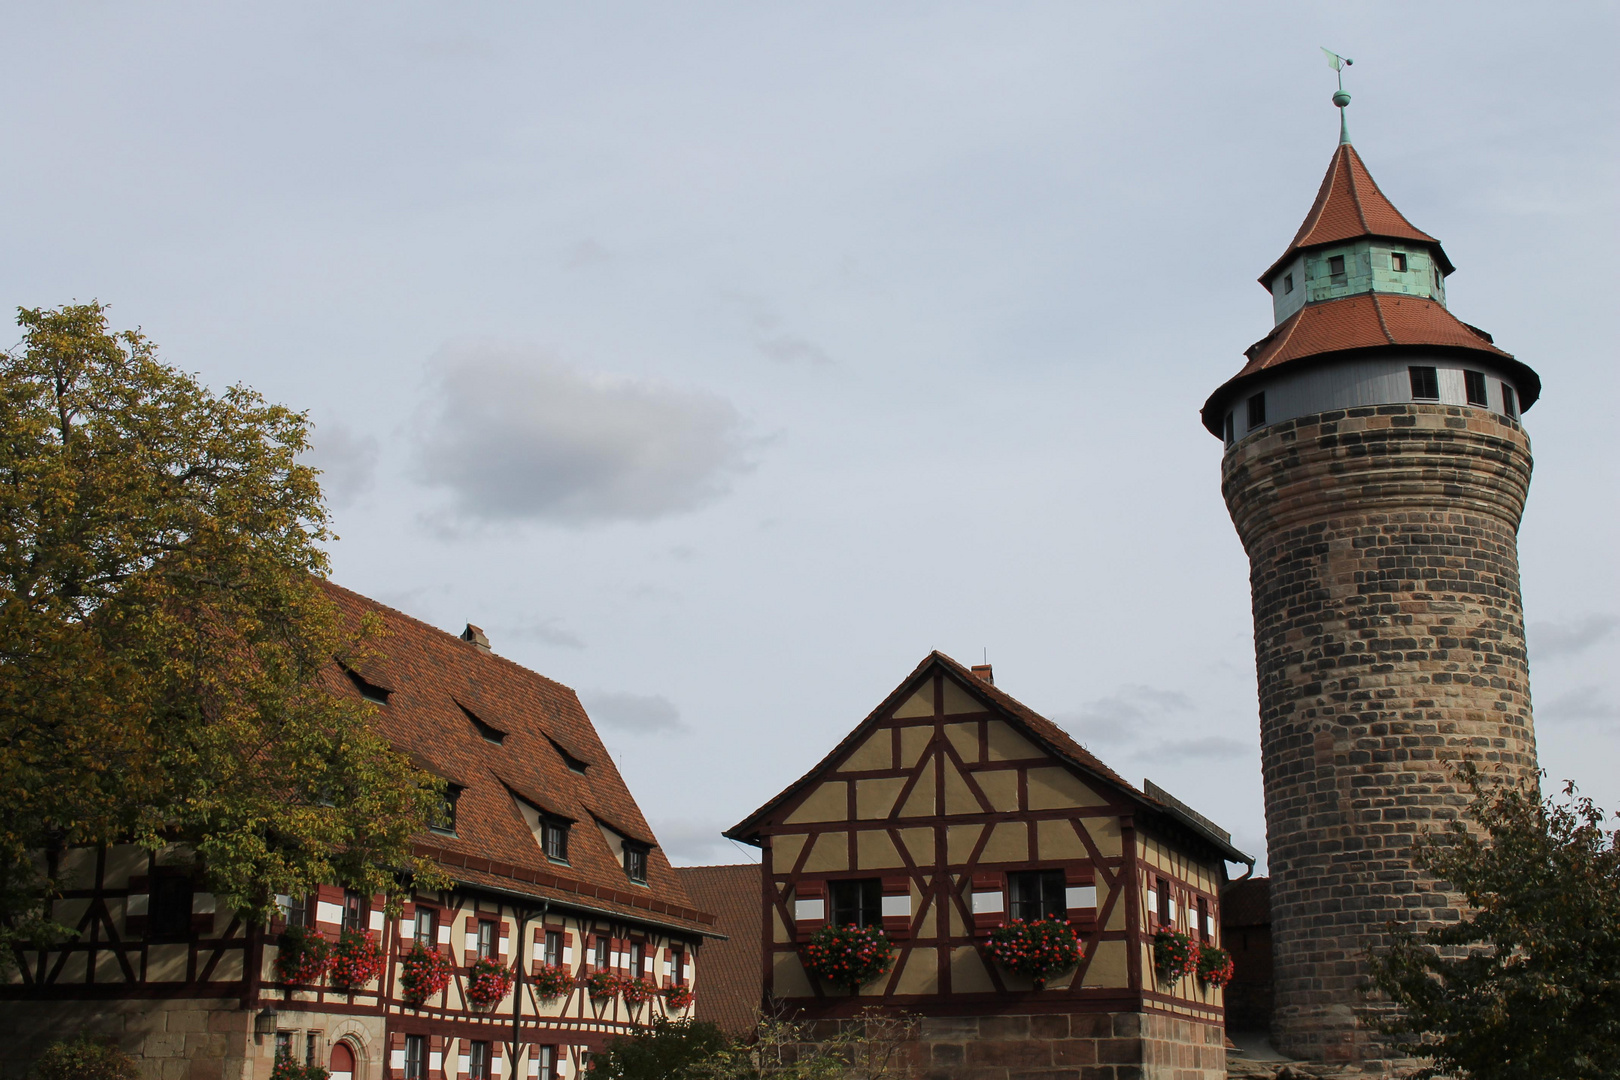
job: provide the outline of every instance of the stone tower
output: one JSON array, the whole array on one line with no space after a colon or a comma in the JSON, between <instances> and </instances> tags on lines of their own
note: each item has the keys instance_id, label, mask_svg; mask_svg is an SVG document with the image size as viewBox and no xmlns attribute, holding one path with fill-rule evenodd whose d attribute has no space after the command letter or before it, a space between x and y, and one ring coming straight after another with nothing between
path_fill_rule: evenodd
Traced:
<instances>
[{"instance_id":1,"label":"stone tower","mask_svg":"<svg viewBox=\"0 0 1620 1080\"><path fill-rule=\"evenodd\" d=\"M1438 890L1410 861L1410 843L1423 827L1456 816L1462 802L1448 766L1462 759L1535 785L1537 778L1516 542L1531 473L1530 446L1519 416L1540 394L1539 376L1446 308L1445 280L1454 268L1438 241L1412 225L1381 192L1349 139L1341 120L1341 137L1313 205L1288 249L1259 279L1272 295L1275 329L1247 350L1247 365L1210 396L1201 413L1205 426L1224 441L1222 492L1250 560L1275 954L1273 1036L1281 1050L1310 1059L1362 1061L1384 1057L1375 1011L1357 992L1365 983L1363 949L1382 940L1389 919L1424 924L1458 918L1458 898Z\"/></svg>"}]
</instances>

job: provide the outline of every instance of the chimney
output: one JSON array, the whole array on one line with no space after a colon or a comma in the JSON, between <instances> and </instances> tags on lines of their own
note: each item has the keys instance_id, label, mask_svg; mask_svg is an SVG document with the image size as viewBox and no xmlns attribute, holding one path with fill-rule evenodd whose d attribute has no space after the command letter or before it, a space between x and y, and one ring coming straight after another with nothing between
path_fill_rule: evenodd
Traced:
<instances>
[{"instance_id":1,"label":"chimney","mask_svg":"<svg viewBox=\"0 0 1620 1080\"><path fill-rule=\"evenodd\" d=\"M993 686L994 684L992 665L988 663L977 665L972 665L971 670L972 674L986 683Z\"/></svg>"},{"instance_id":2,"label":"chimney","mask_svg":"<svg viewBox=\"0 0 1620 1080\"><path fill-rule=\"evenodd\" d=\"M481 651L487 653L491 651L489 639L480 628L468 622L460 638L475 645Z\"/></svg>"}]
</instances>

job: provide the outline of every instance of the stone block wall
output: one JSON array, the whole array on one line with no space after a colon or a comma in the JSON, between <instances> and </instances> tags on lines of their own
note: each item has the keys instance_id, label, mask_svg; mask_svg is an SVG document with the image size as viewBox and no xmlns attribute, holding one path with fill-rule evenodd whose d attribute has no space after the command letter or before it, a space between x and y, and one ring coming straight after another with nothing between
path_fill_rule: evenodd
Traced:
<instances>
[{"instance_id":1,"label":"stone block wall","mask_svg":"<svg viewBox=\"0 0 1620 1080\"><path fill-rule=\"evenodd\" d=\"M1232 447L1223 464L1223 494L1250 559L1270 871L1275 1007L1271 1032L1280 1051L1309 1059L1353 1061L1385 1056L1375 1025L1381 1006L1364 998L1364 948L1382 943L1390 919L1421 927L1460 918L1460 901L1413 868L1409 848L1421 830L1456 818L1466 801L1449 769L1467 758L1491 776L1533 785L1538 782L1515 539L1532 471L1529 444L1518 422L1484 409L1407 404L1327 412L1272 425Z\"/></svg>"},{"instance_id":2,"label":"stone block wall","mask_svg":"<svg viewBox=\"0 0 1620 1080\"><path fill-rule=\"evenodd\" d=\"M238 1009L235 999L147 999L143 1000L6 1001L0 1004L0 1080L19 1080L29 1074L33 1062L51 1043L84 1034L109 1038L137 1060L144 1080L252 1080L254 1057L265 1057L259 1076L268 1076L273 1047L256 1046L252 1034L252 1013Z\"/></svg>"}]
</instances>

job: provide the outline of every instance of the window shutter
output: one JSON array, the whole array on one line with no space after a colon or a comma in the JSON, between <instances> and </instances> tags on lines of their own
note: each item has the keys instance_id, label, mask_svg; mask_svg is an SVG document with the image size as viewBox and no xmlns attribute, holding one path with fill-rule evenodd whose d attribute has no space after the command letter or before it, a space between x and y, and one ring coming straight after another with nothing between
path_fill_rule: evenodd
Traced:
<instances>
[{"instance_id":1,"label":"window shutter","mask_svg":"<svg viewBox=\"0 0 1620 1080\"><path fill-rule=\"evenodd\" d=\"M511 930L509 921L503 920L499 922L498 931L497 947L498 961L504 966L509 963L509 951Z\"/></svg>"},{"instance_id":2,"label":"window shutter","mask_svg":"<svg viewBox=\"0 0 1620 1080\"><path fill-rule=\"evenodd\" d=\"M571 931L563 931L562 962L564 967L570 971L574 970L574 952L573 948L574 936Z\"/></svg>"},{"instance_id":3,"label":"window shutter","mask_svg":"<svg viewBox=\"0 0 1620 1080\"><path fill-rule=\"evenodd\" d=\"M429 1059L427 1066L429 1080L444 1080L445 1068L446 1039L441 1036L435 1035L430 1037L429 1044Z\"/></svg>"},{"instance_id":4,"label":"window shutter","mask_svg":"<svg viewBox=\"0 0 1620 1080\"><path fill-rule=\"evenodd\" d=\"M344 890L336 886L320 885L316 891L315 929L324 936L335 939L341 932L342 917L344 898Z\"/></svg>"},{"instance_id":5,"label":"window shutter","mask_svg":"<svg viewBox=\"0 0 1620 1080\"><path fill-rule=\"evenodd\" d=\"M368 916L367 930L371 933L381 936L385 928L387 899L384 894L378 893L371 897Z\"/></svg>"},{"instance_id":6,"label":"window shutter","mask_svg":"<svg viewBox=\"0 0 1620 1080\"><path fill-rule=\"evenodd\" d=\"M455 1054L456 1066L456 1076L461 1077L469 1076L470 1071L470 1063L471 1041L463 1038L458 1044L452 1043L456 1048Z\"/></svg>"},{"instance_id":7,"label":"window shutter","mask_svg":"<svg viewBox=\"0 0 1620 1080\"><path fill-rule=\"evenodd\" d=\"M145 935L148 921L150 878L145 875L134 875L129 878L130 893L126 899L125 912L125 934L130 937L140 937Z\"/></svg>"},{"instance_id":8,"label":"window shutter","mask_svg":"<svg viewBox=\"0 0 1620 1080\"><path fill-rule=\"evenodd\" d=\"M396 1031L389 1034L389 1050L388 1073L389 1080L403 1080L405 1064L405 1036L403 1032Z\"/></svg>"},{"instance_id":9,"label":"window shutter","mask_svg":"<svg viewBox=\"0 0 1620 1080\"><path fill-rule=\"evenodd\" d=\"M827 924L828 918L825 882L818 880L801 880L794 885L794 915L797 938L801 941L807 940L814 932Z\"/></svg>"},{"instance_id":10,"label":"window shutter","mask_svg":"<svg viewBox=\"0 0 1620 1080\"><path fill-rule=\"evenodd\" d=\"M398 934L402 951L409 952L414 943L415 923L415 903L407 901L402 904L402 910L398 920Z\"/></svg>"},{"instance_id":11,"label":"window shutter","mask_svg":"<svg viewBox=\"0 0 1620 1080\"><path fill-rule=\"evenodd\" d=\"M988 936L991 931L1006 922L1006 885L1004 875L998 872L975 872L971 879L971 909L975 936Z\"/></svg>"},{"instance_id":12,"label":"window shutter","mask_svg":"<svg viewBox=\"0 0 1620 1080\"><path fill-rule=\"evenodd\" d=\"M894 940L909 940L912 917L912 902L909 877L903 876L883 877L881 883L882 897L881 901L882 927L885 935Z\"/></svg>"},{"instance_id":13,"label":"window shutter","mask_svg":"<svg viewBox=\"0 0 1620 1080\"><path fill-rule=\"evenodd\" d=\"M464 966L471 967L478 959L478 920L475 914L464 918L464 937L463 944Z\"/></svg>"},{"instance_id":14,"label":"window shutter","mask_svg":"<svg viewBox=\"0 0 1620 1080\"><path fill-rule=\"evenodd\" d=\"M1065 867L1065 903L1068 918L1080 932L1094 931L1097 918L1097 897L1093 867L1089 864L1072 864Z\"/></svg>"}]
</instances>

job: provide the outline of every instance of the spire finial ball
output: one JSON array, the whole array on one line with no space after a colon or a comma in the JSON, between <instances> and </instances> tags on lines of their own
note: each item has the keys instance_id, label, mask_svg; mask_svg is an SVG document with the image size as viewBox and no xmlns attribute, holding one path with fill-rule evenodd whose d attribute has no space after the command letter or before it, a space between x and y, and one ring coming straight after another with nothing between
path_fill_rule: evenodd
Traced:
<instances>
[{"instance_id":1,"label":"spire finial ball","mask_svg":"<svg viewBox=\"0 0 1620 1080\"><path fill-rule=\"evenodd\" d=\"M1332 99L1333 104L1341 109L1345 108L1351 101L1351 94L1341 89L1333 94Z\"/></svg>"}]
</instances>

